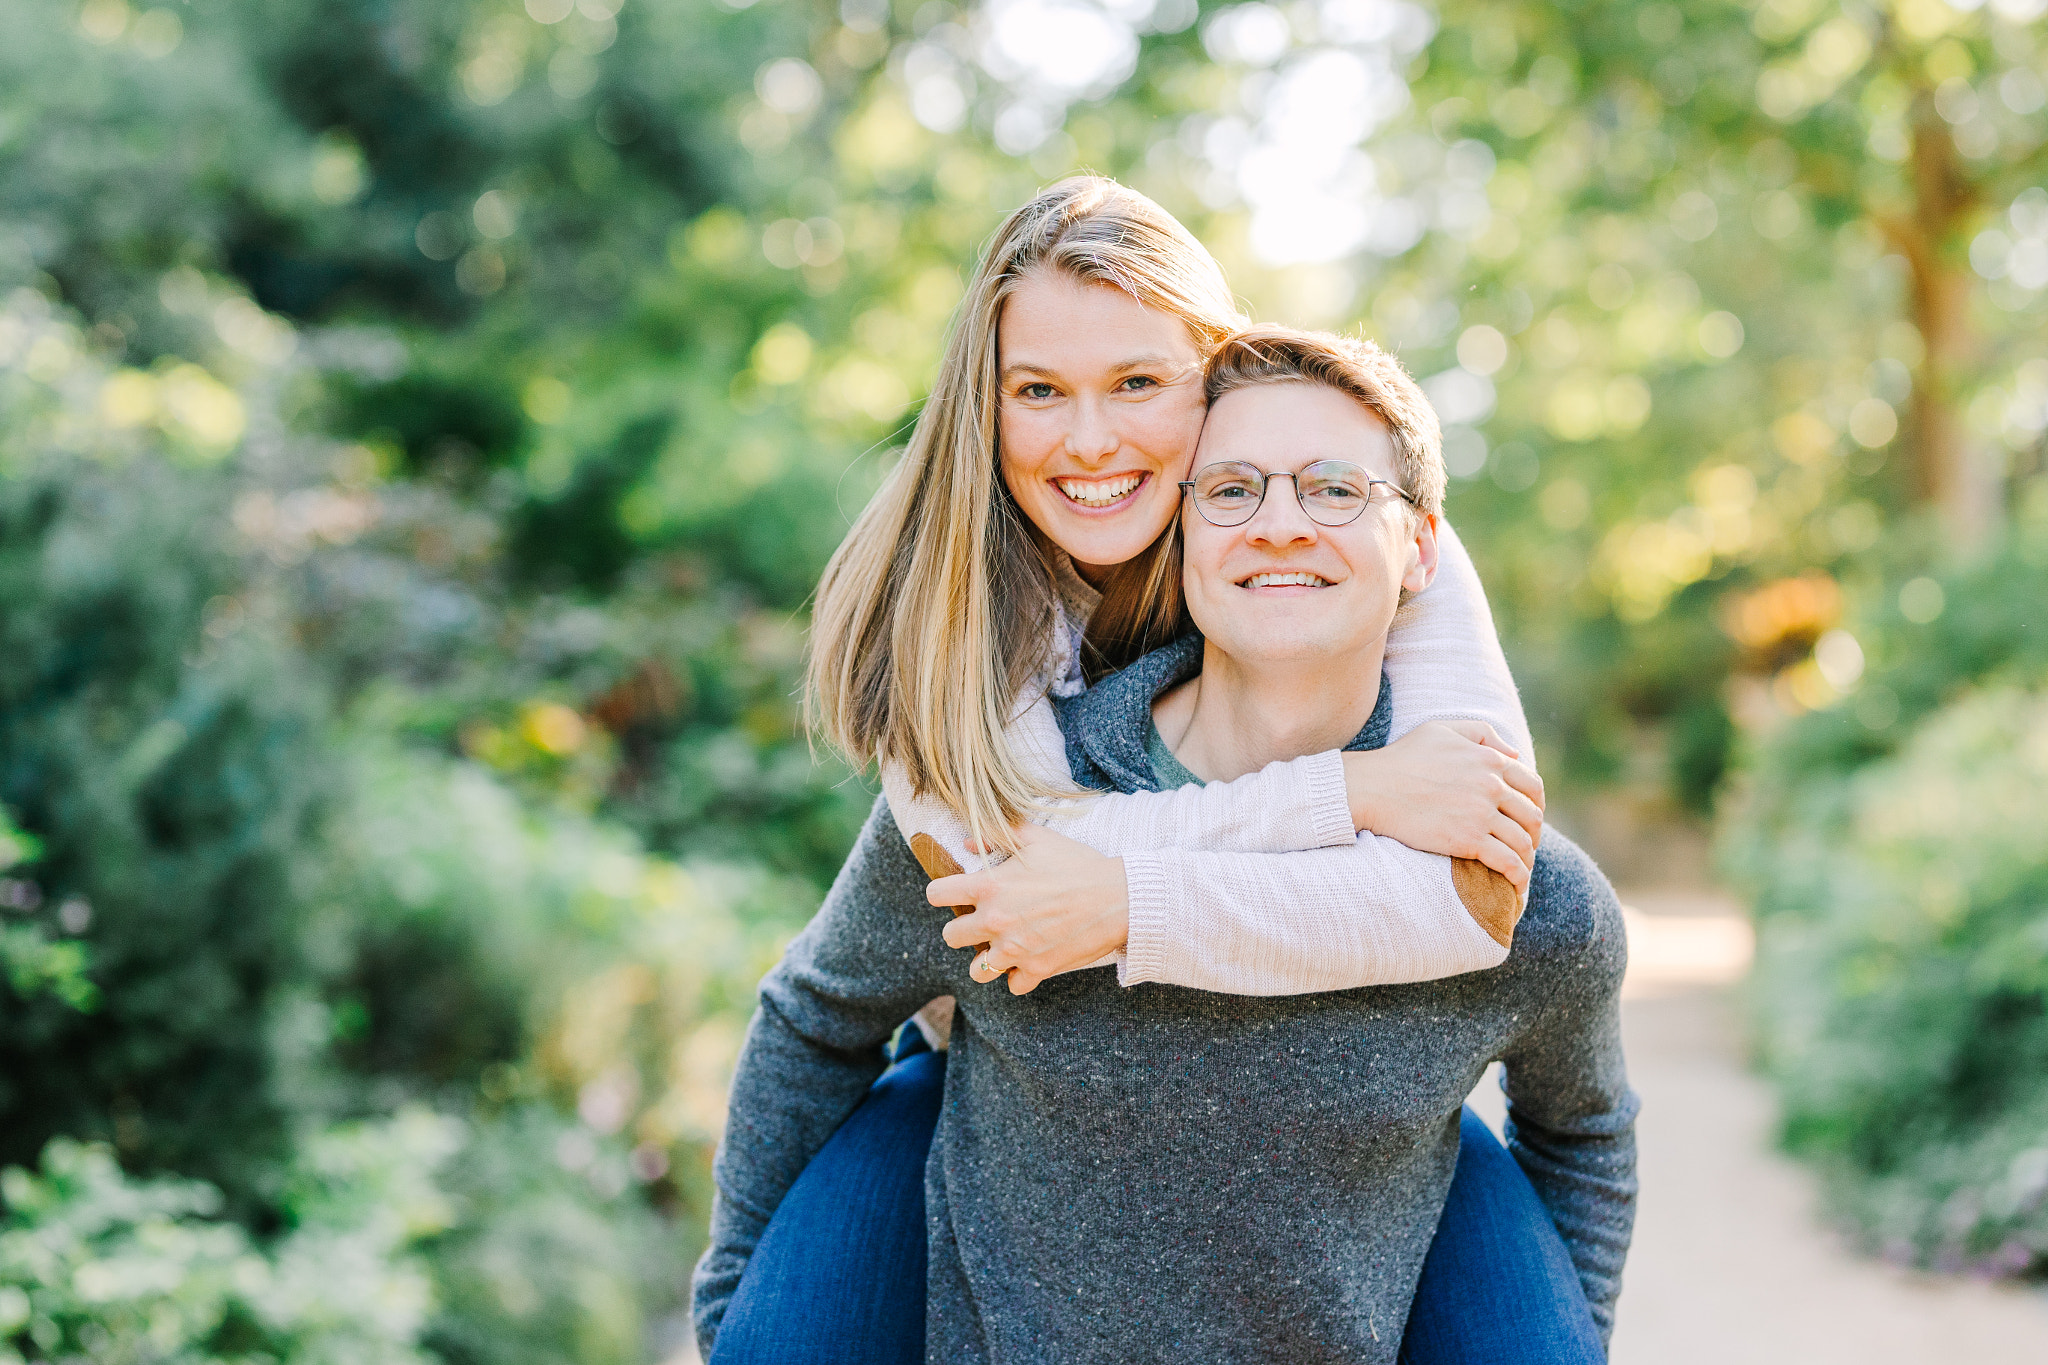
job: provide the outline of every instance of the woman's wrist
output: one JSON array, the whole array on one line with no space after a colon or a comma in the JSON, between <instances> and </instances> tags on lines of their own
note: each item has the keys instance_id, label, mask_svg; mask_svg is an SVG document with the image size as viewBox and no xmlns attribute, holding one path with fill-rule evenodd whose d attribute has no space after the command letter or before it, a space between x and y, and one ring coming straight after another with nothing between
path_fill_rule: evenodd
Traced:
<instances>
[{"instance_id":1,"label":"woman's wrist","mask_svg":"<svg viewBox=\"0 0 2048 1365\"><path fill-rule=\"evenodd\" d=\"M1384 827L1385 813L1382 807L1386 786L1381 773L1385 761L1382 751L1348 751L1341 754L1345 783L1347 804L1354 828L1360 831L1373 831Z\"/></svg>"}]
</instances>

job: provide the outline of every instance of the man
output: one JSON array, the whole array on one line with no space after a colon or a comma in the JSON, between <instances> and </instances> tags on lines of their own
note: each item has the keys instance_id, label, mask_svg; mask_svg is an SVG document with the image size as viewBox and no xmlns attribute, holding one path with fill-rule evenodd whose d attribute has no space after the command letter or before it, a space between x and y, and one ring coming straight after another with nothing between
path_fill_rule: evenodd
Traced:
<instances>
[{"instance_id":1,"label":"man","mask_svg":"<svg viewBox=\"0 0 2048 1365\"><path fill-rule=\"evenodd\" d=\"M1617 999L1625 953L1618 906L1589 860L1554 833L1544 840L1509 960L1497 969L1439 981L1295 997L1241 998L1152 984L1120 989L1106 970L1071 973L1014 996L939 943L918 870L879 811L824 908L768 979L735 1083L711 1248L698 1274L700 1338L709 1346L723 1302L776 1201L874 1077L877 1044L910 1009L941 993L960 997L940 1128L927 1173L930 1268L927 1358L940 1361L1329 1360L1393 1362L1458 1155L1461 1100L1491 1061L1504 1060L1516 1156L1556 1225L1604 1337L1633 1221L1633 1101L1621 1063ZM1187 607L1201 633L1150 655L1063 708L1070 763L1083 784L1131 791L1237 776L1279 758L1384 743L1389 704L1379 660L1400 594L1428 584L1441 454L1415 432L1423 398L1391 359L1360 342L1268 329L1229 342L1209 368L1210 409L1183 515Z\"/></svg>"}]
</instances>

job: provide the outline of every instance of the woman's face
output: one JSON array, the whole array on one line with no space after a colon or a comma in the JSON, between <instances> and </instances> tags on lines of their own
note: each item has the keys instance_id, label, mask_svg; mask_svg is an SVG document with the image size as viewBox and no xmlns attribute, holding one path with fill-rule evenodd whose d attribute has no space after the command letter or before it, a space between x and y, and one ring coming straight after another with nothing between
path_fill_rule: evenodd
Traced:
<instances>
[{"instance_id":1,"label":"woman's face","mask_svg":"<svg viewBox=\"0 0 2048 1365\"><path fill-rule=\"evenodd\" d=\"M1147 307L1117 287L1079 282L1062 271L1046 269L1027 277L1006 302L998 327L999 432L1002 474L1011 493L1036 527L1071 555L1085 578L1130 560L1146 549L1171 522L1204 419L1201 360L1187 325L1172 315Z\"/></svg>"}]
</instances>

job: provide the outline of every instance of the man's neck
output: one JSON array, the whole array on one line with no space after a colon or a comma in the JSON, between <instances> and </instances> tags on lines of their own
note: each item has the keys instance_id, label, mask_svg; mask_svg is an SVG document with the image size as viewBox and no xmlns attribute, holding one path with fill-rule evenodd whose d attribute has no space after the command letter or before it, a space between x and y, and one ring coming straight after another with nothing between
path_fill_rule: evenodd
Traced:
<instances>
[{"instance_id":1,"label":"man's neck","mask_svg":"<svg viewBox=\"0 0 2048 1365\"><path fill-rule=\"evenodd\" d=\"M1185 767L1205 781L1229 781L1276 762L1346 746L1362 731L1377 702L1384 651L1383 635L1365 649L1305 665L1297 661L1245 664L1207 643L1201 673L1158 699L1153 714L1163 740Z\"/></svg>"}]
</instances>

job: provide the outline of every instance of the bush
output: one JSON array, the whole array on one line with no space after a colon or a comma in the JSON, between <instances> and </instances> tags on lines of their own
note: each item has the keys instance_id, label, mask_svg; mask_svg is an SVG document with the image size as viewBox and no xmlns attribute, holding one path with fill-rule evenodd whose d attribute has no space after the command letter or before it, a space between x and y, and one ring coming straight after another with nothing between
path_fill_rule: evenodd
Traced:
<instances>
[{"instance_id":1,"label":"bush","mask_svg":"<svg viewBox=\"0 0 2048 1365\"><path fill-rule=\"evenodd\" d=\"M1888 610L1862 625L1872 669L1859 692L1839 707L1802 718L1769 744L1727 827L1729 864L1754 897L1759 917L1758 968L1752 985L1761 1061L1780 1087L1787 1144L1826 1171L1835 1208L1870 1242L1898 1258L2005 1275L2048 1269L2048 847L2038 826L2048 769L2048 641L2037 625L2048 594L2048 536L2036 528L1972 573L1949 577L1938 618L1917 625Z\"/></svg>"},{"instance_id":2,"label":"bush","mask_svg":"<svg viewBox=\"0 0 2048 1365\"><path fill-rule=\"evenodd\" d=\"M292 1225L269 1247L260 1247L242 1226L222 1218L222 1193L204 1182L174 1179L134 1180L123 1174L108 1147L58 1139L45 1148L37 1174L15 1166L0 1174L0 1361L87 1359L107 1365L429 1365L417 1342L434 1303L431 1282L411 1247L445 1225L451 1207L433 1186L432 1171L458 1145L460 1129L443 1119L413 1111L382 1124L341 1128L314 1137L298 1157L286 1209Z\"/></svg>"},{"instance_id":3,"label":"bush","mask_svg":"<svg viewBox=\"0 0 2048 1365\"><path fill-rule=\"evenodd\" d=\"M19 991L0 1019L0 1159L27 1161L55 1134L114 1142L131 1164L204 1177L241 1197L262 1186L284 1153L291 1116L271 1046L272 1005L284 989L314 974L313 945L299 916L330 768L321 746L318 685L263 630L218 628L243 581L236 559L210 533L222 515L220 485L143 463L120 473L68 459L0 484L0 724L0 798L41 845L32 879L38 911L21 917L51 938L85 936L99 1007L85 1014L61 993Z\"/></svg>"}]
</instances>

